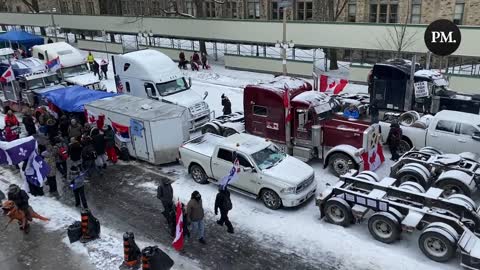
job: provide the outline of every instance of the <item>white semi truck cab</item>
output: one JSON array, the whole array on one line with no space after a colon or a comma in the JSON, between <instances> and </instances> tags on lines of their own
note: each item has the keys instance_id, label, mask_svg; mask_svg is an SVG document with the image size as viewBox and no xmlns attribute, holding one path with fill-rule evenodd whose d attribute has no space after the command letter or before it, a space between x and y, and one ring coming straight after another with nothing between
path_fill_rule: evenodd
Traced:
<instances>
[{"instance_id":1,"label":"white semi truck cab","mask_svg":"<svg viewBox=\"0 0 480 270\"><path fill-rule=\"evenodd\" d=\"M207 91L203 98L191 89L191 80L185 78L175 63L166 55L158 51L149 49L126 53L121 55L116 55L112 56L112 61L118 89L119 83L125 94L154 99L163 102L175 104L188 108L190 125L190 130L195 130L199 128L210 120L210 110L208 105L204 100L208 93Z\"/></svg>"}]
</instances>

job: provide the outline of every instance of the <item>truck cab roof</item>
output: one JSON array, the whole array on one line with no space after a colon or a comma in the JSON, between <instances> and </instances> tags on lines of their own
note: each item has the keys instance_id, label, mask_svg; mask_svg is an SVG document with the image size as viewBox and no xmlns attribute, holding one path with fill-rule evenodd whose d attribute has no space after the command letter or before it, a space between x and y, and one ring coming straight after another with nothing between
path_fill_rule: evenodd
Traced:
<instances>
[{"instance_id":1,"label":"truck cab roof","mask_svg":"<svg viewBox=\"0 0 480 270\"><path fill-rule=\"evenodd\" d=\"M436 118L443 120L447 120L455 122L467 123L472 125L479 126L480 126L480 115L476 114L462 112L449 110L442 110L435 115L435 119Z\"/></svg>"},{"instance_id":2,"label":"truck cab roof","mask_svg":"<svg viewBox=\"0 0 480 270\"><path fill-rule=\"evenodd\" d=\"M78 65L86 63L86 59L85 58L78 49L65 42L56 42L47 44L32 46L32 52L34 56L41 54L44 58L45 63L48 56L48 61L59 57L62 67L69 67ZM45 56L45 50L49 54Z\"/></svg>"}]
</instances>

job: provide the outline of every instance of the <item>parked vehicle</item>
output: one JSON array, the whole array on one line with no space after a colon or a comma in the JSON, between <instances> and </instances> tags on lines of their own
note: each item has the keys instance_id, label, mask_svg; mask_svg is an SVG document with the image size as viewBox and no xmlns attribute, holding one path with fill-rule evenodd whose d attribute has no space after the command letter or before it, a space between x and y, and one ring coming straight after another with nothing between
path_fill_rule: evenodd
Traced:
<instances>
[{"instance_id":1,"label":"parked vehicle","mask_svg":"<svg viewBox=\"0 0 480 270\"><path fill-rule=\"evenodd\" d=\"M124 137L116 136L116 142L117 148L127 147L130 156L146 161L153 164L162 164L174 162L178 159L178 149L183 142L189 139L188 120L187 122L188 114L186 108L177 105L157 102L149 99L142 98L126 95L119 95L109 98L100 99L85 105L85 109L88 115L92 117L96 120L99 115L105 115L105 125L110 125L114 128L118 125L129 128ZM122 132L117 130L118 134Z\"/></svg>"},{"instance_id":2,"label":"parked vehicle","mask_svg":"<svg viewBox=\"0 0 480 270\"><path fill-rule=\"evenodd\" d=\"M393 243L400 239L402 231L410 233L416 230L421 230L418 242L420 250L430 259L437 262L447 262L455 256L457 248L460 250L461 256L460 262L463 267L470 269L480 269L479 262L480 239L476 236L480 233L480 216L477 209L477 205L469 198L460 194L454 194L446 198L443 197L444 190L432 187L425 191L417 182L405 182L399 185L397 179L387 177L380 180L375 173L366 171L361 173L356 172L342 176L339 182L323 191L317 198L316 203L320 210L320 217L331 223L346 227L360 222L368 217L368 229L375 240L388 244Z\"/></svg>"},{"instance_id":3,"label":"parked vehicle","mask_svg":"<svg viewBox=\"0 0 480 270\"><path fill-rule=\"evenodd\" d=\"M453 154L444 154L440 151L431 147L425 147L419 150L412 150L404 154L391 168L390 176L398 179L398 184L408 181L411 181L420 184L425 190L432 186L445 190L443 195L448 196L455 194L463 194L470 197L477 188L480 183L480 164L478 158L470 153L463 153L459 155Z\"/></svg>"},{"instance_id":4,"label":"parked vehicle","mask_svg":"<svg viewBox=\"0 0 480 270\"><path fill-rule=\"evenodd\" d=\"M9 48L0 48L0 63L7 64L14 59L14 53L13 49Z\"/></svg>"},{"instance_id":5,"label":"parked vehicle","mask_svg":"<svg viewBox=\"0 0 480 270\"><path fill-rule=\"evenodd\" d=\"M212 134L204 134L185 143L179 149L181 161L191 175L195 182L202 184L209 182L220 184L222 178L228 175L233 166L234 152L239 162L238 180L234 181L229 185L230 189L255 198L260 198L269 209L277 209L281 207L293 207L301 204L315 194L317 184L314 178L314 171L310 166L295 158L287 155L271 142L262 138L247 134L237 134L227 137L223 137Z\"/></svg>"},{"instance_id":6,"label":"parked vehicle","mask_svg":"<svg viewBox=\"0 0 480 270\"><path fill-rule=\"evenodd\" d=\"M444 76L438 72L431 70L424 70L418 63L412 68L412 61L407 61L402 59L393 59L385 62L375 64L369 76L368 80L370 99L371 103L375 101L379 109L401 111L406 111L415 110L421 113L436 113L442 110L451 110L479 114L480 112L480 96L476 95L468 95L457 93L448 88L448 82ZM426 94L429 96L421 97L415 95L415 90L408 95L408 90L412 83L417 83L420 82L427 82ZM411 75L413 69L413 82L411 82Z\"/></svg>"},{"instance_id":7,"label":"parked vehicle","mask_svg":"<svg viewBox=\"0 0 480 270\"><path fill-rule=\"evenodd\" d=\"M32 55L37 58L45 62L45 63L58 57L60 60L61 68L59 72L65 82L69 85L78 85L92 89L101 89L99 78L89 71L85 58L78 49L65 42L57 42L41 45L32 46Z\"/></svg>"},{"instance_id":8,"label":"parked vehicle","mask_svg":"<svg viewBox=\"0 0 480 270\"><path fill-rule=\"evenodd\" d=\"M444 110L433 116L425 116L418 122L414 125L410 126L401 126L403 134L402 140L400 146L400 152L404 153L413 147L420 148L427 146L436 148L444 152L457 154L464 152L469 152L480 153L480 115L455 111ZM383 138L386 139L390 129L390 123L386 122L380 122Z\"/></svg>"},{"instance_id":9,"label":"parked vehicle","mask_svg":"<svg viewBox=\"0 0 480 270\"><path fill-rule=\"evenodd\" d=\"M124 92L129 95L152 99L167 103L171 103L183 106L189 110L189 115L190 129L195 130L210 120L210 110L208 104L203 100L209 94L206 91L203 99L191 89L192 85L190 80L187 81L176 64L167 55L155 50L147 49L123 54L111 56L115 74L122 86Z\"/></svg>"},{"instance_id":10,"label":"parked vehicle","mask_svg":"<svg viewBox=\"0 0 480 270\"><path fill-rule=\"evenodd\" d=\"M305 161L317 158L324 160L325 167L329 165L335 174L340 175L352 169L363 170L363 161L361 157L361 153L367 153L377 146L380 135L379 125L375 124L372 125L358 121L350 121L341 117L333 116L333 112L337 110L339 104L335 99L320 92L314 91L309 83L301 79L282 77L277 77L275 81L263 84L246 86L244 90L244 118L239 113L219 118L204 125L201 131L227 136L232 134L244 132L268 139L275 143L286 152L286 142L291 140L293 147L293 156ZM284 104L285 98L285 91L288 91L291 99L290 109L286 109ZM291 118L290 124L286 122L287 113ZM290 131L291 139L287 139L286 130Z\"/></svg>"}]
</instances>

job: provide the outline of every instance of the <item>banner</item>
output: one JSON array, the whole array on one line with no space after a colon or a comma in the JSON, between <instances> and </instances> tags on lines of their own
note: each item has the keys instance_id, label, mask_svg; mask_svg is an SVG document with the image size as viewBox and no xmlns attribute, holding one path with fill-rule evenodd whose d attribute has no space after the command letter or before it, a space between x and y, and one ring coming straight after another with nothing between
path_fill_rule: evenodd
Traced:
<instances>
[{"instance_id":1,"label":"banner","mask_svg":"<svg viewBox=\"0 0 480 270\"><path fill-rule=\"evenodd\" d=\"M428 97L429 95L429 91L428 82L426 81L421 81L423 82L418 82L414 83L415 97L418 98Z\"/></svg>"}]
</instances>

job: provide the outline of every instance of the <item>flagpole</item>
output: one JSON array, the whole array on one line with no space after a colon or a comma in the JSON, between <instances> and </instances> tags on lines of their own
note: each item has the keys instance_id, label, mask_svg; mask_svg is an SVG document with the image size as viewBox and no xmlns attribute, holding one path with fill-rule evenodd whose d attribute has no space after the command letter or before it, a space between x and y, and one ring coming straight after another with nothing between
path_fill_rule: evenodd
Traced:
<instances>
[{"instance_id":1,"label":"flagpole","mask_svg":"<svg viewBox=\"0 0 480 270\"><path fill-rule=\"evenodd\" d=\"M293 147L291 141L291 119L289 119L288 120L291 109L290 99L289 88L285 86L286 96L288 104L287 108L285 110L285 117L286 121L288 119L285 124L285 136L286 140L287 154L292 155L293 153Z\"/></svg>"}]
</instances>

